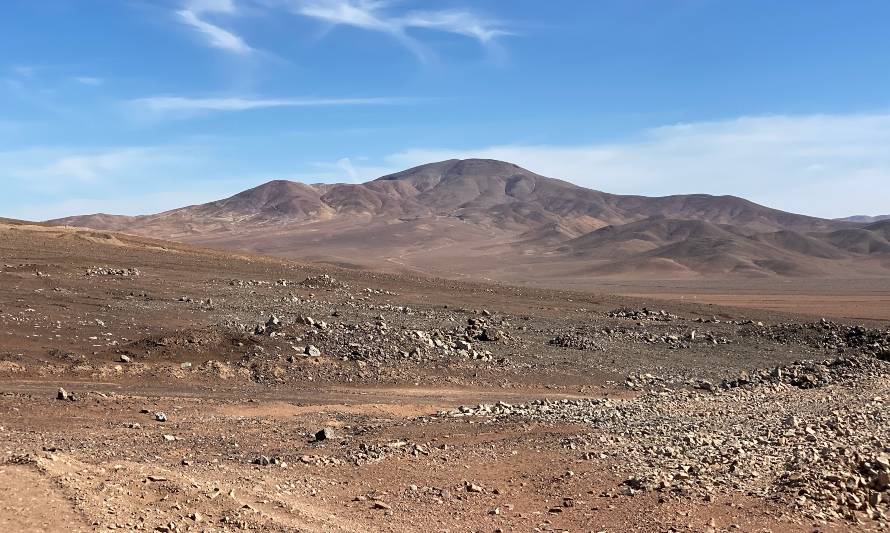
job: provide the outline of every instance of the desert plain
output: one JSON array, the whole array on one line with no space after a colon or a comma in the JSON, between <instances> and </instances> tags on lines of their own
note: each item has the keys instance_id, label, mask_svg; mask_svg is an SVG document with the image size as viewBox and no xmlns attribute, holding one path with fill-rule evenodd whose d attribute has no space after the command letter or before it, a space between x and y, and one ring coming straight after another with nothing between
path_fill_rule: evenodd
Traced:
<instances>
[{"instance_id":1,"label":"desert plain","mask_svg":"<svg viewBox=\"0 0 890 533\"><path fill-rule=\"evenodd\" d=\"M5 221L0 229L0 426L0 530L9 531L878 531L890 528L890 428L887 415L890 338L884 305L862 306L857 298L886 298L886 293L842 292L759 300L760 287L750 287L751 298L728 298L718 285L694 291L651 283L628 288L642 297L607 295L615 286L575 291L342 268L205 248L109 232Z\"/></svg>"}]
</instances>

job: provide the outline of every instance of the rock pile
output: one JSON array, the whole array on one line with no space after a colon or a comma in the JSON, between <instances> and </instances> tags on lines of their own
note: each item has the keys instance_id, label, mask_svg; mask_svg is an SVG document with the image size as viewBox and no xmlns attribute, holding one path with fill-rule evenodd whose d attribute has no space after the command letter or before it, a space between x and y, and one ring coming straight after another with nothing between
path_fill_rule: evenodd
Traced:
<instances>
[{"instance_id":1,"label":"rock pile","mask_svg":"<svg viewBox=\"0 0 890 533\"><path fill-rule=\"evenodd\" d=\"M319 289L324 290L328 290L345 289L349 286L341 282L327 274L316 276L312 276L308 277L298 284L303 287L315 290Z\"/></svg>"},{"instance_id":2,"label":"rock pile","mask_svg":"<svg viewBox=\"0 0 890 533\"><path fill-rule=\"evenodd\" d=\"M590 337L574 334L558 335L548 341L549 345L558 347L575 349L578 350L605 350L605 348Z\"/></svg>"},{"instance_id":3,"label":"rock pile","mask_svg":"<svg viewBox=\"0 0 890 533\"><path fill-rule=\"evenodd\" d=\"M86 270L86 275L90 277L97 276L129 277L142 275L138 269L134 268L118 269L114 268L93 266Z\"/></svg>"},{"instance_id":4,"label":"rock pile","mask_svg":"<svg viewBox=\"0 0 890 533\"><path fill-rule=\"evenodd\" d=\"M819 361L802 361L766 369L762 369L743 373L733 379L724 380L721 384L721 388L728 389L750 385L771 384L784 384L803 389L820 387L834 383L840 383L865 377L878 377L886 374L890 368L890 364L876 357L868 356L851 356Z\"/></svg>"},{"instance_id":5,"label":"rock pile","mask_svg":"<svg viewBox=\"0 0 890 533\"><path fill-rule=\"evenodd\" d=\"M792 504L802 515L817 520L877 521L890 526L890 411L883 393L890 389L890 365L871 358L876 364L861 364L856 360L824 365L825 372L816 372L822 386L810 388L780 379L766 379L750 386L725 389L712 386L706 391L679 389L645 393L631 400L587 399L552 401L542 400L516 405L502 403L460 408L438 414L443 417L485 417L490 425L512 419L549 423L587 424L592 431L565 442L566 448L583 450L582 459L607 461L630 473L619 493L630 496L642 491L654 491L666 497L699 498L709 501L721 494L744 493ZM810 373L806 365L799 367L798 377ZM789 370L781 375L795 375Z\"/></svg>"},{"instance_id":6,"label":"rock pile","mask_svg":"<svg viewBox=\"0 0 890 533\"><path fill-rule=\"evenodd\" d=\"M766 338L780 344L801 344L821 350L839 353L854 351L865 354L880 355L890 353L890 330L886 330L846 325L822 319L818 322L810 323L783 323L762 327L743 329L738 333L743 336Z\"/></svg>"},{"instance_id":7,"label":"rock pile","mask_svg":"<svg viewBox=\"0 0 890 533\"><path fill-rule=\"evenodd\" d=\"M665 321L671 321L680 318L676 315L670 314L664 310L654 311L645 307L641 309L621 308L608 312L607 316L611 318L624 318L634 320Z\"/></svg>"}]
</instances>

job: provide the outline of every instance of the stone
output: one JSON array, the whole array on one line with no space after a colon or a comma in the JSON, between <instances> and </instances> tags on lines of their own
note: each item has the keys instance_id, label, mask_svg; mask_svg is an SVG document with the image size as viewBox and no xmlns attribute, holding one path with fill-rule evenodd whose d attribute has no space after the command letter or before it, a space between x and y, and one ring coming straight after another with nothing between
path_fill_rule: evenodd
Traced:
<instances>
[{"instance_id":1,"label":"stone","mask_svg":"<svg viewBox=\"0 0 890 533\"><path fill-rule=\"evenodd\" d=\"M476 484L472 483L468 483L467 482L466 487L467 492L476 493L482 493L484 489L480 486Z\"/></svg>"},{"instance_id":2,"label":"stone","mask_svg":"<svg viewBox=\"0 0 890 533\"><path fill-rule=\"evenodd\" d=\"M305 354L311 357L317 357L321 355L321 353L320 349L313 345L308 345L305 349Z\"/></svg>"},{"instance_id":3,"label":"stone","mask_svg":"<svg viewBox=\"0 0 890 533\"><path fill-rule=\"evenodd\" d=\"M316 431L315 438L316 441L322 441L331 439L335 438L335 432L330 428L325 427L317 432Z\"/></svg>"},{"instance_id":4,"label":"stone","mask_svg":"<svg viewBox=\"0 0 890 533\"><path fill-rule=\"evenodd\" d=\"M483 341L492 342L501 340L503 337L502 333L498 330L490 328L484 328L479 338Z\"/></svg>"}]
</instances>

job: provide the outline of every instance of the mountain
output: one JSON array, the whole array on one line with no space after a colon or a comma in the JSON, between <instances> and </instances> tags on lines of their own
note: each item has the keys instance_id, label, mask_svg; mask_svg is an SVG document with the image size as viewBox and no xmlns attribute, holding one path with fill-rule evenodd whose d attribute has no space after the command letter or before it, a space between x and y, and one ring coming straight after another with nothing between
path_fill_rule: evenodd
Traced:
<instances>
[{"instance_id":1,"label":"mountain","mask_svg":"<svg viewBox=\"0 0 890 533\"><path fill-rule=\"evenodd\" d=\"M890 220L890 215L879 215L875 216L859 215L847 217L846 218L836 219L842 221L862 223L868 223L877 222L885 220Z\"/></svg>"},{"instance_id":2,"label":"mountain","mask_svg":"<svg viewBox=\"0 0 890 533\"><path fill-rule=\"evenodd\" d=\"M674 277L758 276L831 276L841 272L868 275L886 275L888 237L882 227L799 215L765 207L738 197L696 194L654 197L609 194L536 174L513 164L493 160L471 159L430 163L360 184L308 184L275 180L224 199L147 216L130 217L101 214L56 219L50 223L117 231L232 249L237 249L350 266L415 270L445 276L471 276L512 280L531 280L543 277L657 276Z\"/></svg>"}]
</instances>

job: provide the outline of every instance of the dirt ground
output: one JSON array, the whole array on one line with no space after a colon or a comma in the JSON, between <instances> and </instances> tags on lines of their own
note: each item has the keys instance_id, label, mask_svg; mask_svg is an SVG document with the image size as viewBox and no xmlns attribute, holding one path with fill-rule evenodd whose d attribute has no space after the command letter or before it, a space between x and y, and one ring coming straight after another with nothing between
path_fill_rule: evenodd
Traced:
<instances>
[{"instance_id":1,"label":"dirt ground","mask_svg":"<svg viewBox=\"0 0 890 533\"><path fill-rule=\"evenodd\" d=\"M785 304L758 310L724 295L713 296L717 305L446 280L327 268L95 232L1 225L0 244L0 531L743 531L822 531L887 530L886 499L856 506L818 500L818 490L789 490L781 453L755 477L737 474L749 458L739 444L688 444L706 426L688 417L717 421L735 403L780 425L791 414L807 421L830 411L863 413L857 429L831 432L839 447L877 454L890 452L880 399L889 393L882 354L889 334L882 312L863 311L869 320L822 322ZM706 430L742 439L744 448L787 446L788 454L819 443L832 424L804 424L773 442L776 433L741 435L729 423ZM855 354L854 370L816 372L806 387L776 371L737 387L738 376L780 366ZM713 473L675 476L673 485L632 482L655 476L714 447L720 457ZM862 490L868 499L882 490L880 477ZM681 414L657 411L659 406L684 406ZM799 310L821 316L815 303Z\"/></svg>"},{"instance_id":2,"label":"dirt ground","mask_svg":"<svg viewBox=\"0 0 890 533\"><path fill-rule=\"evenodd\" d=\"M637 297L648 300L657 299L772 310L784 312L834 317L852 320L873 320L890 321L890 277L858 279L779 278L717 281L709 280L626 280L604 281L589 284L586 288L593 291Z\"/></svg>"}]
</instances>

